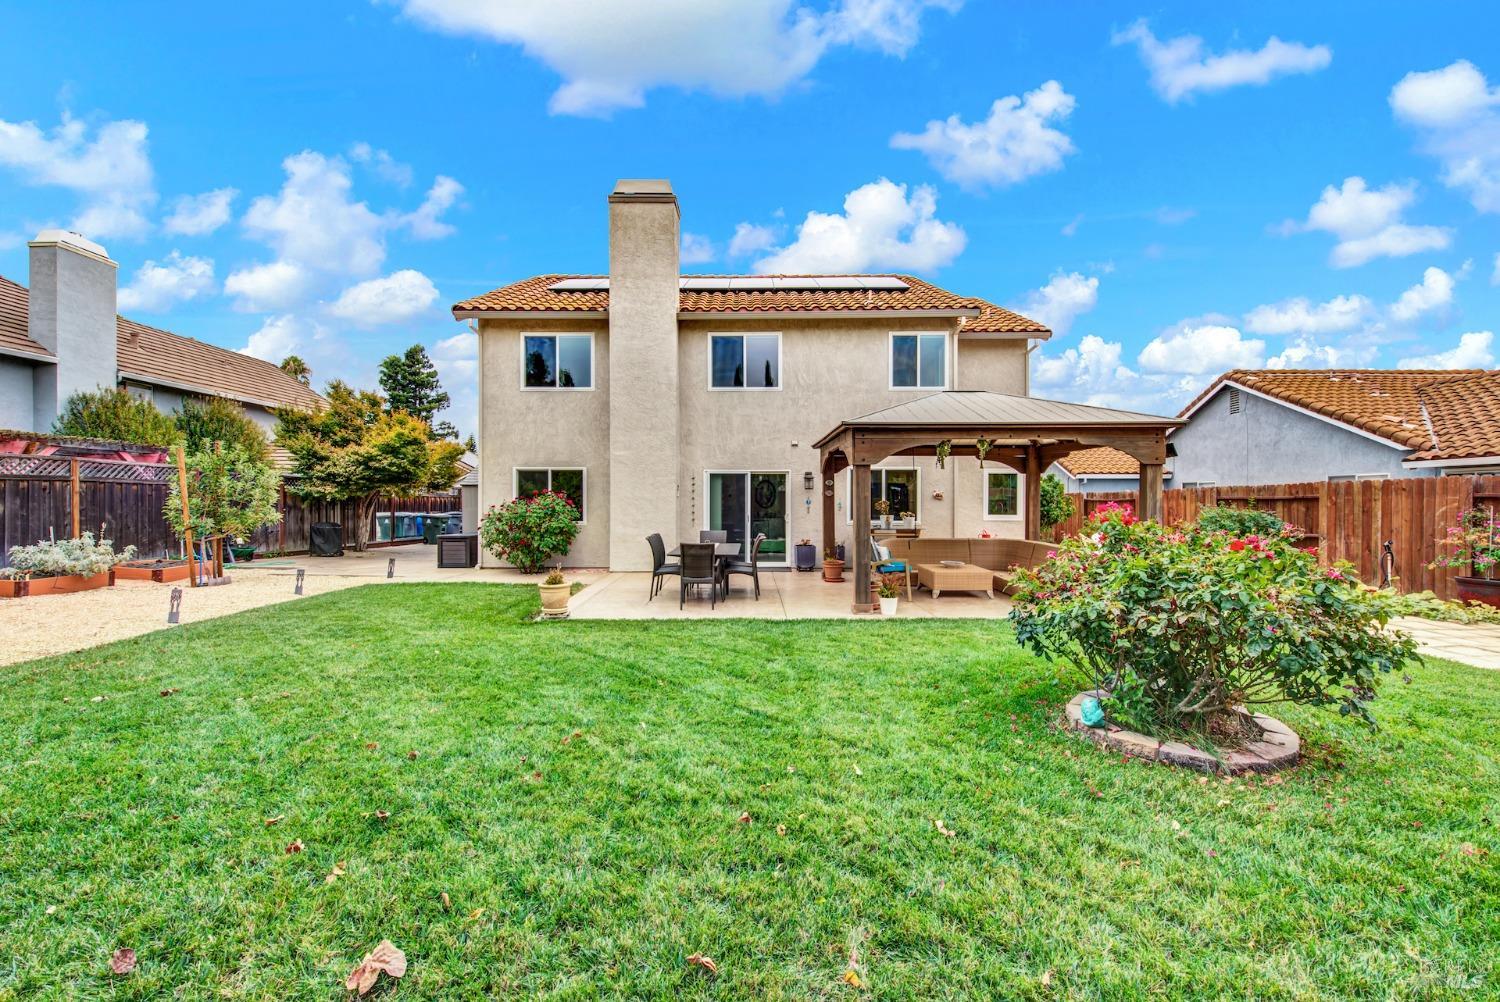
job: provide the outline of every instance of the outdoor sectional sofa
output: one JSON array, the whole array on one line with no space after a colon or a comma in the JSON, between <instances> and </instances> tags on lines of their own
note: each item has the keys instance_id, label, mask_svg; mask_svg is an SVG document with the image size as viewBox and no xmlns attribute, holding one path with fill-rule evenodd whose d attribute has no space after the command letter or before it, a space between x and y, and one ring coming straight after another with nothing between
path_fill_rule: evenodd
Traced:
<instances>
[{"instance_id":1,"label":"outdoor sectional sofa","mask_svg":"<svg viewBox=\"0 0 1500 1002\"><path fill-rule=\"evenodd\" d=\"M1014 539L907 537L890 537L879 541L890 550L891 560L905 562L914 581L916 577L915 567L924 564L935 564L945 560L956 560L992 571L992 589L1007 594L1011 593L1015 567L1030 568L1046 561L1048 552L1055 549L1056 543Z\"/></svg>"}]
</instances>

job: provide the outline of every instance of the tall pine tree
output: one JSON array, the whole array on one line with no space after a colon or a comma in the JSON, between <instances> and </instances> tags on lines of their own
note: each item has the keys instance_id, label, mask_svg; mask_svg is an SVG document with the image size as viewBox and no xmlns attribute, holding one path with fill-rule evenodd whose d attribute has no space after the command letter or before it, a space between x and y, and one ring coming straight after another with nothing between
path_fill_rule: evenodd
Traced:
<instances>
[{"instance_id":1,"label":"tall pine tree","mask_svg":"<svg viewBox=\"0 0 1500 1002\"><path fill-rule=\"evenodd\" d=\"M449 395L442 389L436 368L423 347L419 344L410 347L403 354L387 356L381 363L379 381L391 411L404 411L427 422L431 426L436 413L446 408L450 401Z\"/></svg>"}]
</instances>

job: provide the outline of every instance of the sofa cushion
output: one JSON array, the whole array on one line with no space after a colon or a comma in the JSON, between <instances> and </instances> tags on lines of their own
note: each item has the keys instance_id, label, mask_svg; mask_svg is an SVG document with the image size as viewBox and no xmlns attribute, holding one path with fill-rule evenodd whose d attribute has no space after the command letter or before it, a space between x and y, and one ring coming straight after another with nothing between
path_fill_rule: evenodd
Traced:
<instances>
[{"instance_id":1,"label":"sofa cushion","mask_svg":"<svg viewBox=\"0 0 1500 1002\"><path fill-rule=\"evenodd\" d=\"M966 562L971 562L970 540L961 538L930 538L924 537L913 540L908 557L915 564L937 563L943 560L956 560Z\"/></svg>"}]
</instances>

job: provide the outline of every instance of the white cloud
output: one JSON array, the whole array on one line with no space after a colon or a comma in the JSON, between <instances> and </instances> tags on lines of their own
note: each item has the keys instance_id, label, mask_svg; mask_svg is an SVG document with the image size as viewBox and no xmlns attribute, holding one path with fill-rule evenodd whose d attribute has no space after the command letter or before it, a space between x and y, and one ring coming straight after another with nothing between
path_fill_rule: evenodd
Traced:
<instances>
[{"instance_id":1,"label":"white cloud","mask_svg":"<svg viewBox=\"0 0 1500 1002\"><path fill-rule=\"evenodd\" d=\"M131 283L118 291L118 308L122 311L162 312L179 302L187 301L212 292L214 288L214 264L212 260L199 257L185 257L174 249L161 263L150 259L137 270Z\"/></svg>"},{"instance_id":2,"label":"white cloud","mask_svg":"<svg viewBox=\"0 0 1500 1002\"><path fill-rule=\"evenodd\" d=\"M1117 342L1108 342L1091 333L1081 338L1077 347L1071 347L1054 356L1038 351L1032 379L1032 391L1037 396L1103 405L1119 404L1129 400L1138 381L1138 374L1122 362L1122 345Z\"/></svg>"},{"instance_id":3,"label":"white cloud","mask_svg":"<svg viewBox=\"0 0 1500 1002\"><path fill-rule=\"evenodd\" d=\"M282 259L296 263L309 270L352 275L373 273L385 260L384 231L387 223L364 202L351 199L352 182L346 161L305 150L282 161L287 178L277 195L262 195L253 200L242 222L247 234L268 244Z\"/></svg>"},{"instance_id":4,"label":"white cloud","mask_svg":"<svg viewBox=\"0 0 1500 1002\"><path fill-rule=\"evenodd\" d=\"M1427 251L1444 249L1451 243L1452 233L1448 228L1404 223L1401 217L1416 199L1415 183L1392 183L1378 189L1371 189L1362 177L1350 176L1338 187L1331 185L1325 187L1317 203L1312 206L1305 222L1286 221L1278 229L1284 234L1317 230L1332 234L1339 239L1330 256L1330 264L1340 268L1359 266L1377 257L1400 257Z\"/></svg>"},{"instance_id":5,"label":"white cloud","mask_svg":"<svg viewBox=\"0 0 1500 1002\"><path fill-rule=\"evenodd\" d=\"M1397 321L1410 322L1427 313L1451 305L1456 280L1441 268L1429 267L1424 271L1422 282L1406 290L1390 308L1391 315Z\"/></svg>"},{"instance_id":6,"label":"white cloud","mask_svg":"<svg viewBox=\"0 0 1500 1002\"><path fill-rule=\"evenodd\" d=\"M308 334L300 320L292 315L281 315L268 318L259 329L250 335L246 345L241 351L252 356L279 364L287 355L305 351Z\"/></svg>"},{"instance_id":7,"label":"white cloud","mask_svg":"<svg viewBox=\"0 0 1500 1002\"><path fill-rule=\"evenodd\" d=\"M445 416L463 432L477 428L478 365L477 358L477 336L465 330L432 344L429 352L444 388L450 395L450 404Z\"/></svg>"},{"instance_id":8,"label":"white cloud","mask_svg":"<svg viewBox=\"0 0 1500 1002\"><path fill-rule=\"evenodd\" d=\"M798 227L795 242L757 261L757 269L770 273L856 272L885 269L928 272L951 263L965 247L966 237L960 226L936 219L936 192L929 186L916 187L907 197L907 187L882 178L852 191L844 200L844 214L828 214L810 211Z\"/></svg>"},{"instance_id":9,"label":"white cloud","mask_svg":"<svg viewBox=\"0 0 1500 1002\"><path fill-rule=\"evenodd\" d=\"M987 119L969 125L954 114L944 121L930 121L922 133L898 133L891 138L891 147L921 151L944 178L971 189L1014 184L1032 176L1062 169L1064 158L1076 150L1070 138L1055 127L1072 113L1077 101L1054 79L1021 97L1009 96L994 100Z\"/></svg>"},{"instance_id":10,"label":"white cloud","mask_svg":"<svg viewBox=\"0 0 1500 1002\"><path fill-rule=\"evenodd\" d=\"M1260 339L1245 339L1237 328L1222 324L1207 323L1195 325L1185 322L1153 338L1141 351L1137 361L1142 367L1156 372L1198 375L1221 372L1229 369L1260 367L1265 355L1265 342Z\"/></svg>"},{"instance_id":11,"label":"white cloud","mask_svg":"<svg viewBox=\"0 0 1500 1002\"><path fill-rule=\"evenodd\" d=\"M1298 334L1314 335L1348 331L1360 325L1372 313L1373 305L1369 299L1360 295L1341 295L1319 304L1312 304L1306 297L1298 297L1255 307L1244 316L1244 324L1247 330L1259 334L1282 335Z\"/></svg>"},{"instance_id":12,"label":"white cloud","mask_svg":"<svg viewBox=\"0 0 1500 1002\"><path fill-rule=\"evenodd\" d=\"M346 289L328 309L330 315L363 327L408 322L423 313L438 298L438 291L428 277L416 270L404 269L387 276L366 281Z\"/></svg>"},{"instance_id":13,"label":"white cloud","mask_svg":"<svg viewBox=\"0 0 1500 1002\"><path fill-rule=\"evenodd\" d=\"M1077 272L1066 274L1055 274L1044 286L1029 293L1012 309L1049 327L1057 337L1066 335L1077 317L1092 310L1097 305L1099 278L1092 276L1087 277Z\"/></svg>"},{"instance_id":14,"label":"white cloud","mask_svg":"<svg viewBox=\"0 0 1500 1002\"><path fill-rule=\"evenodd\" d=\"M413 179L413 170L410 165L396 161L387 150L373 148L368 142L357 142L349 149L349 156L351 160L371 168L377 175L390 182L402 187L409 185Z\"/></svg>"},{"instance_id":15,"label":"white cloud","mask_svg":"<svg viewBox=\"0 0 1500 1002\"><path fill-rule=\"evenodd\" d=\"M231 204L239 193L235 188L227 187L209 191L198 195L183 195L174 200L171 214L163 221L163 228L166 233L190 236L210 235L231 219Z\"/></svg>"},{"instance_id":16,"label":"white cloud","mask_svg":"<svg viewBox=\"0 0 1500 1002\"><path fill-rule=\"evenodd\" d=\"M1206 53L1202 37L1185 35L1163 41L1158 39L1143 18L1111 37L1114 45L1135 44L1150 73L1152 86L1163 99L1174 104L1199 92L1212 92L1243 85L1265 85L1276 77L1297 73L1310 73L1328 67L1333 54L1327 45L1308 46L1297 42L1284 42L1273 35L1259 50L1229 50L1219 54Z\"/></svg>"},{"instance_id":17,"label":"white cloud","mask_svg":"<svg viewBox=\"0 0 1500 1002\"><path fill-rule=\"evenodd\" d=\"M681 235L680 256L680 263L684 265L700 264L716 260L716 251L710 240L705 236L684 231Z\"/></svg>"},{"instance_id":18,"label":"white cloud","mask_svg":"<svg viewBox=\"0 0 1500 1002\"><path fill-rule=\"evenodd\" d=\"M428 240L444 238L456 232L456 228L440 219L443 213L453 206L465 190L462 184L448 176L438 175L419 208L401 218L402 224L406 226L413 237L422 240Z\"/></svg>"},{"instance_id":19,"label":"white cloud","mask_svg":"<svg viewBox=\"0 0 1500 1002\"><path fill-rule=\"evenodd\" d=\"M728 247L728 256L732 258L744 257L772 249L777 242L777 232L774 228L741 221L736 227ZM1497 255L1497 262L1500 262L1500 255Z\"/></svg>"},{"instance_id":20,"label":"white cloud","mask_svg":"<svg viewBox=\"0 0 1500 1002\"><path fill-rule=\"evenodd\" d=\"M251 312L267 310L286 309L304 300L314 288L315 278L299 265L291 261L281 260L237 270L228 275L224 284L224 293L237 297L234 309Z\"/></svg>"},{"instance_id":21,"label":"white cloud","mask_svg":"<svg viewBox=\"0 0 1500 1002\"><path fill-rule=\"evenodd\" d=\"M1398 361L1397 366L1402 369L1437 369L1488 368L1494 364L1495 358L1492 349L1494 337L1492 331L1479 331L1462 334L1457 345L1449 350L1426 355L1403 358Z\"/></svg>"},{"instance_id":22,"label":"white cloud","mask_svg":"<svg viewBox=\"0 0 1500 1002\"><path fill-rule=\"evenodd\" d=\"M1265 367L1271 369L1326 369L1352 364L1344 351L1331 345L1318 342L1312 338L1303 336L1298 338L1278 354L1266 360Z\"/></svg>"},{"instance_id":23,"label":"white cloud","mask_svg":"<svg viewBox=\"0 0 1500 1002\"><path fill-rule=\"evenodd\" d=\"M402 0L404 14L428 28L459 35L471 35L518 47L557 72L564 81L548 103L553 114L599 115L644 104L647 90L665 86L729 96L776 95L806 76L831 47L854 46L902 56L917 42L922 12L929 7L956 9L960 0L837 0L822 11L780 0L556 0L545 4L529 0Z\"/></svg>"},{"instance_id":24,"label":"white cloud","mask_svg":"<svg viewBox=\"0 0 1500 1002\"><path fill-rule=\"evenodd\" d=\"M1394 86L1388 98L1396 118L1421 131L1423 150L1443 163L1443 183L1465 193L1479 212L1500 213L1500 87L1491 87L1483 73L1468 60L1459 60L1439 70L1409 73Z\"/></svg>"},{"instance_id":25,"label":"white cloud","mask_svg":"<svg viewBox=\"0 0 1500 1002\"><path fill-rule=\"evenodd\" d=\"M81 201L70 227L92 238L141 237L150 227L145 214L157 199L147 145L148 126L137 120L108 121L98 127L90 139L88 125L65 113L59 126L46 133L33 122L11 123L0 118L0 165L17 170L28 185L61 187L73 191Z\"/></svg>"},{"instance_id":26,"label":"white cloud","mask_svg":"<svg viewBox=\"0 0 1500 1002\"><path fill-rule=\"evenodd\" d=\"M1059 230L1060 234L1069 237L1074 236L1085 217L1083 213L1079 213Z\"/></svg>"}]
</instances>

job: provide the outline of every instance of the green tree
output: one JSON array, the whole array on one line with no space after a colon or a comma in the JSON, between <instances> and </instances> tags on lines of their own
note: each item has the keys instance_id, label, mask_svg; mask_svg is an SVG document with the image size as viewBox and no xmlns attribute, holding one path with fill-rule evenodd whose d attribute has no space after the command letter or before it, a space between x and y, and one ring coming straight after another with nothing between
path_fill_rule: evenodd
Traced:
<instances>
[{"instance_id":1,"label":"green tree","mask_svg":"<svg viewBox=\"0 0 1500 1002\"><path fill-rule=\"evenodd\" d=\"M274 469L241 446L215 443L201 450L190 453L186 460L189 489L189 518L184 523L179 482L172 478L168 498L163 509L167 522L179 536L190 524L196 539L208 539L217 536L245 540L263 526L275 524L282 518L276 507L280 478Z\"/></svg>"},{"instance_id":2,"label":"green tree","mask_svg":"<svg viewBox=\"0 0 1500 1002\"><path fill-rule=\"evenodd\" d=\"M289 375L305 386L310 386L311 369L309 365L297 355L289 355L280 362L280 368Z\"/></svg>"},{"instance_id":3,"label":"green tree","mask_svg":"<svg viewBox=\"0 0 1500 1002\"><path fill-rule=\"evenodd\" d=\"M181 436L173 418L157 409L150 401L137 399L125 390L118 388L101 388L95 391L76 393L69 397L51 429L56 434L166 447L178 442Z\"/></svg>"},{"instance_id":4,"label":"green tree","mask_svg":"<svg viewBox=\"0 0 1500 1002\"><path fill-rule=\"evenodd\" d=\"M450 489L459 476L457 463L463 452L460 443L434 439L427 422L401 409L387 409L385 400L375 392L355 390L341 381L333 381L324 392L329 406L317 412L288 409L279 411L276 440L295 457L295 469L286 486L290 492L310 500L355 502L358 549L365 550L380 495L407 496L425 491Z\"/></svg>"},{"instance_id":5,"label":"green tree","mask_svg":"<svg viewBox=\"0 0 1500 1002\"><path fill-rule=\"evenodd\" d=\"M436 368L421 344L410 346L403 354L387 356L380 364L379 381L390 411L403 411L431 425L436 413L446 408L450 401L449 395L442 389Z\"/></svg>"},{"instance_id":6,"label":"green tree","mask_svg":"<svg viewBox=\"0 0 1500 1002\"><path fill-rule=\"evenodd\" d=\"M267 434L256 422L249 418L238 404L224 398L215 397L204 400L186 400L174 419L181 438L189 454L207 451L216 441L226 448L240 448L256 462L265 463L269 460L270 444Z\"/></svg>"},{"instance_id":7,"label":"green tree","mask_svg":"<svg viewBox=\"0 0 1500 1002\"><path fill-rule=\"evenodd\" d=\"M1045 530L1071 518L1075 511L1074 501L1068 494L1062 481L1055 474L1045 474L1040 483L1040 523Z\"/></svg>"}]
</instances>

